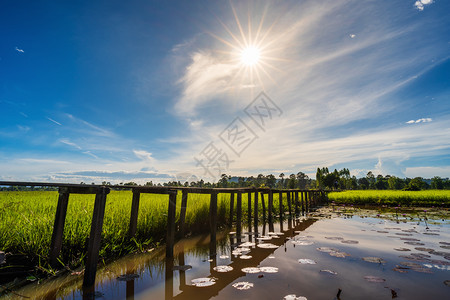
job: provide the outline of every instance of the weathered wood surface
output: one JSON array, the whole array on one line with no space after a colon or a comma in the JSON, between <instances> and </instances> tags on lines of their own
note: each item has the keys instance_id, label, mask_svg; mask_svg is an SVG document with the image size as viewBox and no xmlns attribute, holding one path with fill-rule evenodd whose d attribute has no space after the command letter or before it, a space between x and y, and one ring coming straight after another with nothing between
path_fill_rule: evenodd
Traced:
<instances>
[{"instance_id":1,"label":"weathered wood surface","mask_svg":"<svg viewBox=\"0 0 450 300\"><path fill-rule=\"evenodd\" d=\"M188 192L184 190L182 192L181 206L180 211L179 231L179 235L180 237L184 237L185 231L185 222L186 214L188 199Z\"/></svg>"},{"instance_id":2,"label":"weathered wood surface","mask_svg":"<svg viewBox=\"0 0 450 300\"><path fill-rule=\"evenodd\" d=\"M66 218L68 204L69 198L69 194L60 191L58 201L54 224L51 241L49 256L49 260L51 267L55 268L59 265L58 260L59 255L62 247L64 227Z\"/></svg>"},{"instance_id":3,"label":"weathered wood surface","mask_svg":"<svg viewBox=\"0 0 450 300\"><path fill-rule=\"evenodd\" d=\"M139 208L140 196L140 192L134 191L133 190L133 195L132 202L130 220L129 231L128 233L130 237L134 237L136 233L137 227Z\"/></svg>"},{"instance_id":4,"label":"weathered wood surface","mask_svg":"<svg viewBox=\"0 0 450 300\"><path fill-rule=\"evenodd\" d=\"M175 224L176 206L177 192L174 191L169 194L168 215L167 227L166 244L166 257L171 258L173 258L173 249L175 242Z\"/></svg>"}]
</instances>

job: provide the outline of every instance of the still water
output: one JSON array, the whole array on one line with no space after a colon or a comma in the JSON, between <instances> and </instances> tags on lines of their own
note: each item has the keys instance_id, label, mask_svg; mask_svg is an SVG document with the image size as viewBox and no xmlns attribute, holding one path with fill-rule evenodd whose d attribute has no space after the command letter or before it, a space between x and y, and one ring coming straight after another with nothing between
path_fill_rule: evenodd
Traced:
<instances>
[{"instance_id":1,"label":"still water","mask_svg":"<svg viewBox=\"0 0 450 300\"><path fill-rule=\"evenodd\" d=\"M97 276L96 298L101 299L324 299L450 299L450 231L449 212L444 210L427 211L422 210L389 212L342 207L338 208L324 208L305 217L259 226L257 232L244 232L240 235L229 231L222 231L218 236L216 245L210 245L209 236L198 236L180 241L175 247L175 260L166 261L163 248L123 258L100 269ZM30 285L6 297L13 298L21 295L33 298L54 299L83 299L82 285L82 275L75 273L41 284Z\"/></svg>"}]
</instances>

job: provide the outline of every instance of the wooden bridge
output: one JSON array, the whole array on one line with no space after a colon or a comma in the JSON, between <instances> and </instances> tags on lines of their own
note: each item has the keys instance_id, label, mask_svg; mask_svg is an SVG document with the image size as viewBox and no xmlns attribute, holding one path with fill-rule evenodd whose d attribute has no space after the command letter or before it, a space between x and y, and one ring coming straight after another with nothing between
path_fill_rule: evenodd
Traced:
<instances>
[{"instance_id":1,"label":"wooden bridge","mask_svg":"<svg viewBox=\"0 0 450 300\"><path fill-rule=\"evenodd\" d=\"M261 197L263 219L267 216L269 224L273 224L274 213L273 198L274 193L279 193L279 215L283 217L283 195L286 195L289 217L303 215L311 209L326 200L326 194L323 190L277 189L247 187L249 188L208 188L141 186L107 185L94 185L30 182L20 182L0 181L0 186L51 187L58 187L59 194L48 258L51 265L57 268L60 252L62 247L64 227L70 194L95 194L95 201L85 264L85 271L83 281L83 287L87 289L94 289L100 246L102 229L107 197L111 189L127 189L133 192L128 235L132 237L136 234L139 208L140 195L144 193L168 195L168 211L166 243L166 257L171 260L174 254L173 250L177 228L179 237L183 237L185 232L185 219L188 202L189 194L210 194L209 221L211 238L210 249L211 256L215 256L216 250L217 214L217 194L230 194L230 227L236 215L236 232L240 233L242 224L242 194L247 193L248 197L248 221L251 222L253 210L253 222L256 233L258 227L259 213L258 206L259 197ZM178 192L182 193L179 223L175 220ZM268 200L268 207L265 206L265 196ZM234 206L236 197L236 208Z\"/></svg>"}]
</instances>

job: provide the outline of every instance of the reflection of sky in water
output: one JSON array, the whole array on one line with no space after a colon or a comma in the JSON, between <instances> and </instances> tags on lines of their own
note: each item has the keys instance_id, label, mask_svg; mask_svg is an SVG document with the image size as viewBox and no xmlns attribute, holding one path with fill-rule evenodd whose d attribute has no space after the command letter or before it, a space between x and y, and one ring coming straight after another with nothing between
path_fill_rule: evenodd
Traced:
<instances>
[{"instance_id":1,"label":"reflection of sky in water","mask_svg":"<svg viewBox=\"0 0 450 300\"><path fill-rule=\"evenodd\" d=\"M450 267L431 262L412 261L398 256L414 253L430 255L430 259L450 262L443 257L416 250L416 247L431 248L441 252L450 253L448 249L441 248L439 242L450 242L450 225L445 222L438 224L428 224L429 231L423 222L398 222L376 218L354 216L350 218L341 218L321 219L308 227L296 236L312 236L301 240L315 242L311 245L295 245L283 235L277 241L285 244L277 249L262 249L254 247L248 255L264 254L260 264L252 267L270 266L279 268L279 273L268 273L246 274L242 272L213 274L218 278L217 284L206 288L195 288L195 299L202 299L208 289L216 289L213 294L215 299L282 299L285 295L294 294L312 299L332 299L337 295L338 289L342 289L341 299L390 299L392 288L398 293L399 299L443 299L449 295L450 287L443 285L444 281L450 279ZM132 259L124 258L110 265L100 273L106 277L98 283L97 290L104 294L104 299L126 299L126 282L120 282L115 279L118 275L126 273L127 268L140 275L133 285L135 299L165 299L165 283L164 250L161 255L151 254L136 256ZM208 239L198 238L185 244L184 263L193 267L184 273L184 281L189 287L192 279L211 276L208 252ZM228 236L226 236L218 250L216 265L231 265L239 271L247 262L231 255ZM433 274L421 273L411 270L404 274L391 270L402 262L414 262L433 272ZM187 291L180 283L183 279L179 271L173 271L173 295L180 297ZM315 249L319 247L332 247L351 255L345 258L334 257ZM254 283L254 287L248 290L238 290L230 285L243 281ZM380 264L363 261L361 257L373 257L384 259L386 264ZM363 276L376 276L386 279L381 283L367 282ZM420 246L406 244L401 238L413 238L425 244ZM327 239L326 237L341 237L345 240L357 240L359 244L346 244L338 240ZM297 263L299 258L314 259L318 263L314 265ZM275 231L288 230L288 223L284 222L282 226L275 224ZM81 292L75 292L66 299L81 299ZM219 287L219 282L226 279L231 283L225 287ZM320 271L326 269L336 271L337 275L328 274ZM395 251L394 248L406 248L412 251ZM178 264L177 248L175 248L175 265ZM243 236L241 242L249 241L248 236ZM426 235L425 232L436 233L440 235ZM220 255L229 255L226 259L219 258ZM267 225L264 232L268 233ZM397 235L396 233L412 235ZM276 258L267 258L272 255Z\"/></svg>"}]
</instances>

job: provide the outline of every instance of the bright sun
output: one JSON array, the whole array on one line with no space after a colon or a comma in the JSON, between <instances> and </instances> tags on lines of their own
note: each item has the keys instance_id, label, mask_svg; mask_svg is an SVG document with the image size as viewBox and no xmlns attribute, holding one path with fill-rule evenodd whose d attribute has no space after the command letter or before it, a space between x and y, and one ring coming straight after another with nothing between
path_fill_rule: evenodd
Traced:
<instances>
[{"instance_id":1,"label":"bright sun","mask_svg":"<svg viewBox=\"0 0 450 300\"><path fill-rule=\"evenodd\" d=\"M260 58L260 51L257 47L253 46L248 46L241 51L241 62L245 65L249 66L253 66L257 64L259 62Z\"/></svg>"}]
</instances>

